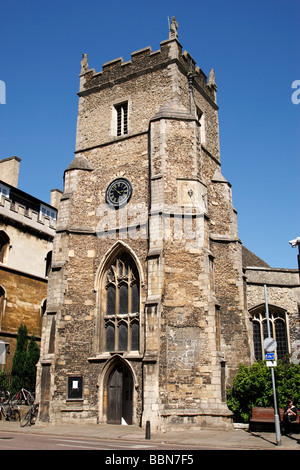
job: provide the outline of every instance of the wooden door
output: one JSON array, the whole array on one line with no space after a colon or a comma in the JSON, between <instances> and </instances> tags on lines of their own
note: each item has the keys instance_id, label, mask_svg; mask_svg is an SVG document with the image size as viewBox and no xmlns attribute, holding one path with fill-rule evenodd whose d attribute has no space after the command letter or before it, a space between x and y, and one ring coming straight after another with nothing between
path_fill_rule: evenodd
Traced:
<instances>
[{"instance_id":1,"label":"wooden door","mask_svg":"<svg viewBox=\"0 0 300 470\"><path fill-rule=\"evenodd\" d=\"M108 399L107 422L109 424L121 424L122 412L123 377L123 372L122 367L123 366L119 365L114 368L110 375L108 382Z\"/></svg>"},{"instance_id":2,"label":"wooden door","mask_svg":"<svg viewBox=\"0 0 300 470\"><path fill-rule=\"evenodd\" d=\"M122 418L128 424L132 424L132 411L133 413L132 405L133 383L132 376L129 370L126 366L119 364L114 368L109 377L108 382L108 398L107 421L108 424L122 424Z\"/></svg>"},{"instance_id":3,"label":"wooden door","mask_svg":"<svg viewBox=\"0 0 300 470\"><path fill-rule=\"evenodd\" d=\"M133 383L131 375L129 371L125 369L124 368L123 375L123 391L122 412L122 416L125 421L128 425L132 425L132 401L133 387Z\"/></svg>"}]
</instances>

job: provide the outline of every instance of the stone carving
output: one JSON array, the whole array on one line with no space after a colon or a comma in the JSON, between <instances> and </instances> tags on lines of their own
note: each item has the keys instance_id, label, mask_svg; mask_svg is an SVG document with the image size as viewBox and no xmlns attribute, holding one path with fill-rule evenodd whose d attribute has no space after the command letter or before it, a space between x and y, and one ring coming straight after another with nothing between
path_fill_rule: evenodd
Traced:
<instances>
[{"instance_id":1,"label":"stone carving","mask_svg":"<svg viewBox=\"0 0 300 470\"><path fill-rule=\"evenodd\" d=\"M81 73L84 73L88 71L88 61L87 56L88 58L87 54L82 53L84 54L82 54L81 67Z\"/></svg>"},{"instance_id":2,"label":"stone carving","mask_svg":"<svg viewBox=\"0 0 300 470\"><path fill-rule=\"evenodd\" d=\"M177 31L178 27L178 23L176 21L175 17L173 16L171 20L169 35L169 39L178 38L178 34Z\"/></svg>"}]
</instances>

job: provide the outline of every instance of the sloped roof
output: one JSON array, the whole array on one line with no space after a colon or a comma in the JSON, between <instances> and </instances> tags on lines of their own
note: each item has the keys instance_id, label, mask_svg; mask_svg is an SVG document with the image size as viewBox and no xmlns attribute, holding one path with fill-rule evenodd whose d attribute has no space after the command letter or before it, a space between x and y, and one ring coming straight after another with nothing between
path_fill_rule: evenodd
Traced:
<instances>
[{"instance_id":1,"label":"sloped roof","mask_svg":"<svg viewBox=\"0 0 300 470\"><path fill-rule=\"evenodd\" d=\"M242 262L243 268L250 267L248 266L257 267L263 267L270 268L270 266L263 260L256 255L243 245L242 248Z\"/></svg>"}]
</instances>

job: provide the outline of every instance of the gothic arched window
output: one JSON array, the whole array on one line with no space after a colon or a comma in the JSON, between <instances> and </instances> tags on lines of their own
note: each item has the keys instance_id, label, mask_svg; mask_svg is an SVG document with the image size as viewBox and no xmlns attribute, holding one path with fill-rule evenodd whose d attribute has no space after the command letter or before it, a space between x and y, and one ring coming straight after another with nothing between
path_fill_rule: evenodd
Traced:
<instances>
[{"instance_id":1,"label":"gothic arched window","mask_svg":"<svg viewBox=\"0 0 300 470\"><path fill-rule=\"evenodd\" d=\"M109 352L118 351L123 352L132 350L136 351L139 350L140 306L140 288L138 270L132 258L126 252L122 252L118 257L116 257L105 272L103 289L104 297L102 295L103 303L103 311L105 338L102 335L105 345L104 349Z\"/></svg>"},{"instance_id":2,"label":"gothic arched window","mask_svg":"<svg viewBox=\"0 0 300 470\"><path fill-rule=\"evenodd\" d=\"M7 254L10 242L10 240L8 236L5 232L1 230L0 233L0 261L1 263L5 263L7 258Z\"/></svg>"},{"instance_id":3,"label":"gothic arched window","mask_svg":"<svg viewBox=\"0 0 300 470\"><path fill-rule=\"evenodd\" d=\"M287 328L287 315L285 310L271 305L268 306L269 311L270 331L271 337L275 339L277 343L276 354L276 359L283 359L289 352ZM252 316L253 330L254 356L256 360L264 360L263 340L268 336L268 330L265 306L262 305L251 310L250 312Z\"/></svg>"},{"instance_id":4,"label":"gothic arched window","mask_svg":"<svg viewBox=\"0 0 300 470\"><path fill-rule=\"evenodd\" d=\"M2 325L3 316L4 316L5 298L5 292L2 286L0 284L0 324Z\"/></svg>"}]
</instances>

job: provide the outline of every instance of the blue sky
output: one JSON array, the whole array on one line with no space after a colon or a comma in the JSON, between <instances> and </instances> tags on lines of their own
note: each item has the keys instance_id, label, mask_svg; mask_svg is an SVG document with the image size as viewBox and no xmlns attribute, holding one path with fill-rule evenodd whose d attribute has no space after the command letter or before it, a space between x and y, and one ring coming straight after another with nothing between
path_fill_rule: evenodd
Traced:
<instances>
[{"instance_id":1,"label":"blue sky","mask_svg":"<svg viewBox=\"0 0 300 470\"><path fill-rule=\"evenodd\" d=\"M300 79L299 0L191 0L185 4L180 0L143 2L135 0L126 1L78 0L11 0L1 4L1 28L0 33L1 55L0 79L6 84L6 104L0 104L0 159L15 155L22 158L19 181L19 188L49 203L51 189L63 187L63 172L74 156L80 65L82 53L87 53L90 67L100 71L103 63L121 56L128 61L132 52L148 46L154 51L159 49L160 42L168 38L168 19L174 15L179 24L179 42L192 56L201 69L208 75L211 68L215 70L218 93L222 173L232 185L234 205L238 212L239 234L243 243L273 267L297 268L297 249L292 249L288 242L300 235L299 201L300 149L299 127L300 121L300 105L292 104L292 82Z\"/></svg>"}]
</instances>

